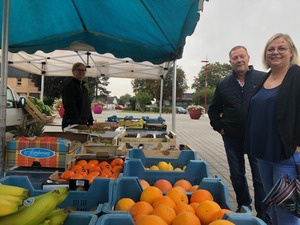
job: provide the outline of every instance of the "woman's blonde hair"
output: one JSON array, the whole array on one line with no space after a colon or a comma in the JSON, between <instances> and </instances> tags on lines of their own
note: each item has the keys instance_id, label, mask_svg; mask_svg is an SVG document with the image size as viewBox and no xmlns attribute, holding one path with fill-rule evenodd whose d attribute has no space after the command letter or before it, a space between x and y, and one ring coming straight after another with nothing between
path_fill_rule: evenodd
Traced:
<instances>
[{"instance_id":1,"label":"woman's blonde hair","mask_svg":"<svg viewBox=\"0 0 300 225\"><path fill-rule=\"evenodd\" d=\"M291 51L292 56L290 60L290 64L295 64L299 65L299 58L297 49L293 42L291 38L288 34L278 33L274 35L268 40L264 49L263 56L263 63L266 69L270 68L270 67L267 60L266 53L267 50L271 42L277 39L282 37L283 38L288 42L290 51Z\"/></svg>"}]
</instances>

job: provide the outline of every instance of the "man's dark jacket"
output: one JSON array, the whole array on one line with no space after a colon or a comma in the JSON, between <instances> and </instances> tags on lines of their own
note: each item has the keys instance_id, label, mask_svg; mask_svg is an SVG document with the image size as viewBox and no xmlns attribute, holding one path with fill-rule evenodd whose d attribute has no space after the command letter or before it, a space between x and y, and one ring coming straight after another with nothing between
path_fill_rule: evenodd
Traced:
<instances>
[{"instance_id":1,"label":"man's dark jacket","mask_svg":"<svg viewBox=\"0 0 300 225\"><path fill-rule=\"evenodd\" d=\"M91 110L91 101L88 92L87 88L84 86L85 82L84 81L80 81L74 78L72 78L64 87L62 93L62 97L64 109L65 110L62 123L62 129L69 125L78 124L93 125L93 118Z\"/></svg>"},{"instance_id":2,"label":"man's dark jacket","mask_svg":"<svg viewBox=\"0 0 300 225\"><path fill-rule=\"evenodd\" d=\"M211 125L215 131L220 132L223 127L225 135L230 137L235 138L242 140L244 139L245 129L246 122L250 99L260 85L266 77L266 73L261 71L254 70L253 66L249 66L249 70L247 72L245 76L245 83L243 87L238 83L236 74L233 70L232 74L220 81L217 86L214 95L212 102L209 107L208 113Z\"/></svg>"}]
</instances>

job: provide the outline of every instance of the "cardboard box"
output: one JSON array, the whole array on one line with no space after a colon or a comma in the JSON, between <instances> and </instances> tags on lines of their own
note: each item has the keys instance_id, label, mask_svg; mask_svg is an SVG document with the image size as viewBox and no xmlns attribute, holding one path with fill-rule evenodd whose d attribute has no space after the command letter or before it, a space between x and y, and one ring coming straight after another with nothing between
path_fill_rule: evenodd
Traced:
<instances>
[{"instance_id":1,"label":"cardboard box","mask_svg":"<svg viewBox=\"0 0 300 225\"><path fill-rule=\"evenodd\" d=\"M96 143L103 143L109 145L117 145L118 143L118 138L121 133L125 132L125 130L124 129L120 129L116 131L102 130L93 127L91 128L86 127L88 126L78 125L77 126L73 126L65 129L65 133L84 134L89 136L89 140Z\"/></svg>"},{"instance_id":2,"label":"cardboard box","mask_svg":"<svg viewBox=\"0 0 300 225\"><path fill-rule=\"evenodd\" d=\"M122 146L123 150L127 150L134 148L140 148L146 151L150 150L154 150L158 151L167 150L169 149L172 150L176 149L176 134L172 131L167 134L165 132L161 132L160 134L156 132L146 131L148 132L127 132L127 131L119 135L119 146Z\"/></svg>"},{"instance_id":3,"label":"cardboard box","mask_svg":"<svg viewBox=\"0 0 300 225\"><path fill-rule=\"evenodd\" d=\"M8 167L17 166L38 166L42 167L63 168L65 167L66 154L79 154L84 153L84 149L81 142L73 142L68 139L61 138L59 137L45 136L43 137L37 137L33 138L21 137L13 139L7 141L7 163Z\"/></svg>"},{"instance_id":4,"label":"cardboard box","mask_svg":"<svg viewBox=\"0 0 300 225\"><path fill-rule=\"evenodd\" d=\"M118 155L118 151L117 151L119 147L118 145L106 145L101 143L87 142L85 144L84 142L85 153L88 154L96 154L100 152L104 153L108 153L108 155L113 156Z\"/></svg>"}]
</instances>

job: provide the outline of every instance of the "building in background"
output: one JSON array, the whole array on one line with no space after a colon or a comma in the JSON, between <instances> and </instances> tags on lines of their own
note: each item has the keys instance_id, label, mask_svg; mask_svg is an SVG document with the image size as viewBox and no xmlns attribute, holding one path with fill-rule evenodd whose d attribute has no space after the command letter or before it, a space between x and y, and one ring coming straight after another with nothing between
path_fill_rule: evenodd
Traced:
<instances>
[{"instance_id":1,"label":"building in background","mask_svg":"<svg viewBox=\"0 0 300 225\"><path fill-rule=\"evenodd\" d=\"M40 91L37 86L36 88L34 85L34 84L31 79L31 75L28 73L10 66L8 68L7 84L13 89L22 97L32 96L35 97L39 99L40 97Z\"/></svg>"}]
</instances>

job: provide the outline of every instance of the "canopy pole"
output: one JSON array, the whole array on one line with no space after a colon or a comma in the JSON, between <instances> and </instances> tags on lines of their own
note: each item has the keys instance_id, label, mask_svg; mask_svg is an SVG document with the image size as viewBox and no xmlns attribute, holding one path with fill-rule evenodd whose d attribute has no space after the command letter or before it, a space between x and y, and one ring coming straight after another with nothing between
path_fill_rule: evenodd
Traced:
<instances>
[{"instance_id":1,"label":"canopy pole","mask_svg":"<svg viewBox=\"0 0 300 225\"><path fill-rule=\"evenodd\" d=\"M177 77L176 71L177 73L176 64L176 60L174 60L173 63L173 71L172 88L172 131L175 132L175 128L176 112L176 100L177 102L176 97L176 75Z\"/></svg>"},{"instance_id":2,"label":"canopy pole","mask_svg":"<svg viewBox=\"0 0 300 225\"><path fill-rule=\"evenodd\" d=\"M162 114L162 108L163 94L163 75L160 76L161 78L160 93L160 98L159 113L160 118Z\"/></svg>"},{"instance_id":3,"label":"canopy pole","mask_svg":"<svg viewBox=\"0 0 300 225\"><path fill-rule=\"evenodd\" d=\"M40 100L43 101L44 95L44 81L46 70L46 62L42 62L42 66L41 81L41 87Z\"/></svg>"},{"instance_id":4,"label":"canopy pole","mask_svg":"<svg viewBox=\"0 0 300 225\"><path fill-rule=\"evenodd\" d=\"M2 50L1 69L1 78L0 83L1 81L0 96L0 176L1 178L4 174L5 170L5 152L6 140L5 136L6 128L6 111L7 89L7 85L8 63L8 40L9 20L10 0L5 0L7 1L3 1L3 15L2 22L3 20L2 27L2 47L1 52Z\"/></svg>"}]
</instances>

